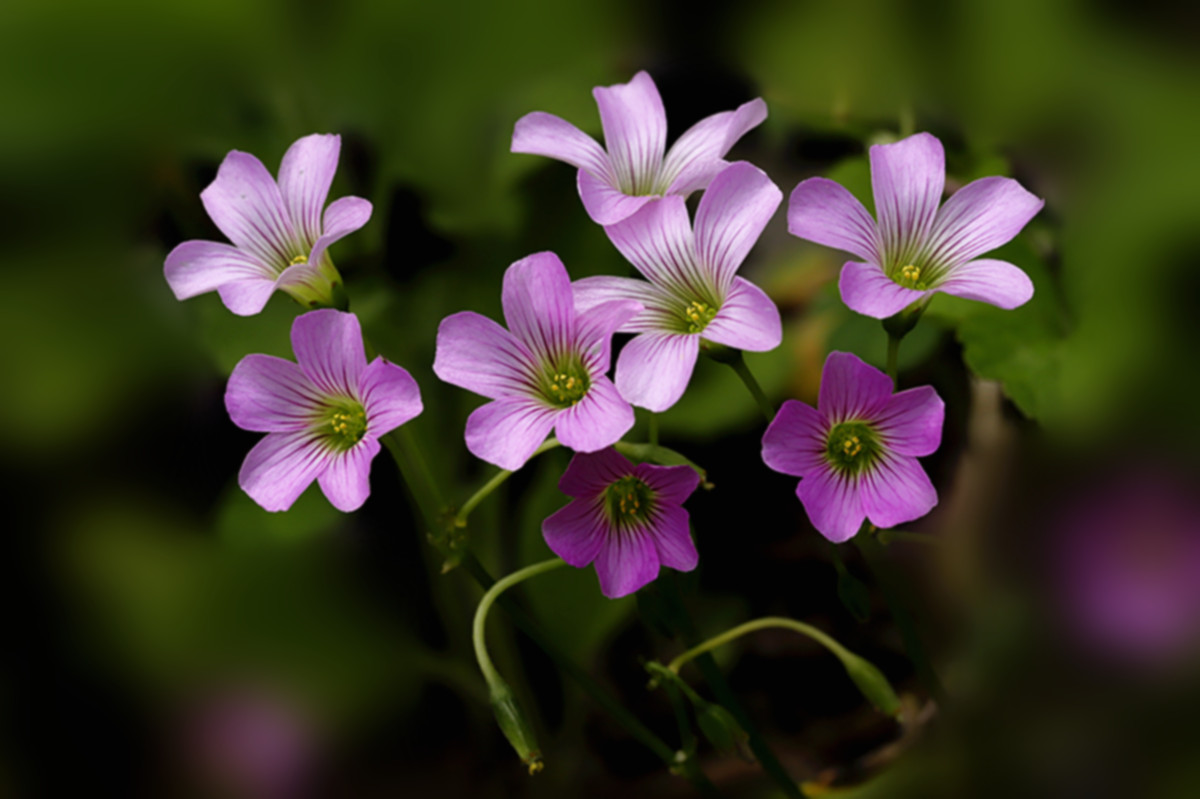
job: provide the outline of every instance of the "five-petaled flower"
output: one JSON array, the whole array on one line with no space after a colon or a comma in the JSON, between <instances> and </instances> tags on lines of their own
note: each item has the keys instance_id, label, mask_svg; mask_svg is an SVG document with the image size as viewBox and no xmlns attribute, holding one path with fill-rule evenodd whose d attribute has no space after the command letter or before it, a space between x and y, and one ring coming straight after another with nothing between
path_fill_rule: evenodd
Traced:
<instances>
[{"instance_id":1,"label":"five-petaled flower","mask_svg":"<svg viewBox=\"0 0 1200 799\"><path fill-rule=\"evenodd\" d=\"M286 152L280 166L278 184L255 155L232 150L220 165L216 179L199 195L209 216L232 244L191 239L176 246L165 259L164 274L177 299L186 299L215 289L229 310L241 316L259 313L277 287L306 307L333 306L342 280L327 251L330 244L367 224L373 206L359 197L343 197L324 207L338 161L341 137L331 134L314 134L297 140Z\"/></svg>"},{"instance_id":2,"label":"five-petaled flower","mask_svg":"<svg viewBox=\"0 0 1200 799\"><path fill-rule=\"evenodd\" d=\"M418 386L406 370L380 357L367 364L359 321L353 314L325 308L298 317L292 325L291 340L297 362L262 354L249 354L237 364L229 380L225 400L232 421L242 429L269 433L248 454L239 473L239 485L261 506L270 511L286 510L315 478L331 503L340 510L351 511L361 506L369 494L369 472L372 459L381 449L379 438L423 411Z\"/></svg>"},{"instance_id":3,"label":"five-petaled flower","mask_svg":"<svg viewBox=\"0 0 1200 799\"><path fill-rule=\"evenodd\" d=\"M671 195L684 196L704 188L727 163L722 159L735 142L767 117L766 105L759 97L735 109L710 116L692 126L666 151L667 122L662 100L652 79L645 71L637 73L630 82L592 90L600 113L607 151L571 123L545 112L530 112L515 124L511 152L544 155L578 167L578 190L588 215L600 225L613 224L628 217L655 198Z\"/></svg>"},{"instance_id":4,"label":"five-petaled flower","mask_svg":"<svg viewBox=\"0 0 1200 799\"><path fill-rule=\"evenodd\" d=\"M683 197L667 197L622 222L605 228L612 242L649 281L607 276L585 278L574 283L577 307L582 309L624 297L640 301L646 309L619 329L639 334L622 349L617 362L616 384L623 397L635 405L659 412L671 407L684 392L692 374L702 338L742 350L767 351L779 345L782 333L779 311L763 291L735 273L782 200L782 193L761 170L746 162L736 162L722 171L700 199L693 229Z\"/></svg>"},{"instance_id":5,"label":"five-petaled flower","mask_svg":"<svg viewBox=\"0 0 1200 799\"><path fill-rule=\"evenodd\" d=\"M851 309L882 320L940 291L1012 310L1033 296L1034 286L1023 270L1005 261L977 257L1010 241L1042 207L1044 202L1007 177L989 177L976 180L953 194L939 209L945 181L944 150L938 138L922 132L895 143L870 147L871 176L878 225L860 202L843 187L827 178L810 178L797 185L790 198L788 213L789 231L795 236L852 253L865 261L845 263L838 283L843 300Z\"/></svg>"},{"instance_id":6,"label":"five-petaled flower","mask_svg":"<svg viewBox=\"0 0 1200 799\"><path fill-rule=\"evenodd\" d=\"M633 593L656 578L661 565L685 572L694 569L699 557L689 532L689 514L680 506L698 487L699 475L689 466L660 466L644 463L635 466L611 447L592 454L576 454L559 482L559 489L574 499L543 522L543 535L550 549L572 566L582 568L594 562L602 593L613 599Z\"/></svg>"},{"instance_id":7,"label":"five-petaled flower","mask_svg":"<svg viewBox=\"0 0 1200 799\"><path fill-rule=\"evenodd\" d=\"M634 425L634 412L606 375L611 360L611 339L615 330L642 309L639 303L629 300L607 301L577 314L567 269L553 252L535 253L511 265L503 278L502 303L508 329L477 313L465 311L444 318L438 329L434 370L440 379L494 400L475 410L468 419L465 434L467 448L479 458L511 471L520 468L553 429L562 444L579 452L594 452L614 443Z\"/></svg>"},{"instance_id":8,"label":"five-petaled flower","mask_svg":"<svg viewBox=\"0 0 1200 799\"><path fill-rule=\"evenodd\" d=\"M833 542L844 542L856 534L865 518L878 527L887 528L919 518L929 512L937 503L937 493L916 457L932 454L940 444L945 406L932 387L924 386L893 394L892 382L886 375L849 353L834 352L829 355L823 369L817 409L796 400L786 401L764 434L762 456L768 468L801 478L796 493L816 529Z\"/></svg>"}]
</instances>

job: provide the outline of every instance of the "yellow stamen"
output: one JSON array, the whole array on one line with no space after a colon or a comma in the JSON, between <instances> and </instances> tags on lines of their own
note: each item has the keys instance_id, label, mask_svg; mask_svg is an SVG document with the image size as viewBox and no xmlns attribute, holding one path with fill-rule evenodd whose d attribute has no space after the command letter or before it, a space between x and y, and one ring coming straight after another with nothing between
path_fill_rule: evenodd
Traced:
<instances>
[{"instance_id":1,"label":"yellow stamen","mask_svg":"<svg viewBox=\"0 0 1200 799\"><path fill-rule=\"evenodd\" d=\"M914 284L919 280L921 273L920 268L914 265L906 265L901 270L901 276L907 281Z\"/></svg>"},{"instance_id":2,"label":"yellow stamen","mask_svg":"<svg viewBox=\"0 0 1200 799\"><path fill-rule=\"evenodd\" d=\"M289 265L294 265L307 263L308 259L306 255L296 255L289 263Z\"/></svg>"},{"instance_id":3,"label":"yellow stamen","mask_svg":"<svg viewBox=\"0 0 1200 799\"><path fill-rule=\"evenodd\" d=\"M843 442L843 452L850 457L854 457L862 451L862 446L858 436L851 436Z\"/></svg>"}]
</instances>

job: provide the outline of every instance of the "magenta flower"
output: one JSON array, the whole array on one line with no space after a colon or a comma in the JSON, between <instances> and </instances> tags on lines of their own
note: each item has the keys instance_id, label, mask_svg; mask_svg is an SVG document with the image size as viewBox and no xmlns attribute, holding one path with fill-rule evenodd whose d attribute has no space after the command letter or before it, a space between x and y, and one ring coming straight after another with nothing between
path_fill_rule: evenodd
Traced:
<instances>
[{"instance_id":1,"label":"magenta flower","mask_svg":"<svg viewBox=\"0 0 1200 799\"><path fill-rule=\"evenodd\" d=\"M573 501L543 521L543 535L550 549L569 564L581 569L594 562L603 595L613 599L631 594L656 578L661 565L681 571L692 571L699 559L689 532L689 513L680 506L698 487L699 475L689 466L660 466L644 463L635 466L612 448L589 454L578 454L572 459L558 485Z\"/></svg>"},{"instance_id":2,"label":"magenta flower","mask_svg":"<svg viewBox=\"0 0 1200 799\"><path fill-rule=\"evenodd\" d=\"M1011 309L1026 303L1033 296L1033 283L1021 269L1005 261L977 257L1010 241L1045 204L1012 179L1000 177L981 178L960 189L939 209L945 181L944 150L938 138L922 132L895 143L870 147L872 181L878 224L859 201L843 187L827 178L810 178L797 185L790 198L788 213L789 231L796 236L855 254L865 262L846 262L839 283L842 299L851 309L868 316L886 319L914 303L926 301L938 291Z\"/></svg>"},{"instance_id":3,"label":"magenta flower","mask_svg":"<svg viewBox=\"0 0 1200 799\"><path fill-rule=\"evenodd\" d=\"M209 217L233 244L196 240L181 243L167 256L163 274L178 300L217 290L225 306L239 316L259 313L276 287L307 307L335 305L334 292L342 280L327 251L332 243L363 226L371 216L372 205L358 197L343 197L324 207L338 162L340 136L315 134L297 140L286 152L280 166L278 184L255 155L234 150L225 157L214 180L200 195Z\"/></svg>"},{"instance_id":4,"label":"magenta flower","mask_svg":"<svg viewBox=\"0 0 1200 799\"><path fill-rule=\"evenodd\" d=\"M766 104L758 98L732 111L722 112L703 119L685 132L664 156L667 129L666 114L656 86L648 74L642 70L627 84L593 88L593 93L599 109L607 151L575 126L554 115L534 111L516 122L510 151L548 156L578 168L578 189L588 215L600 225L610 225L627 218L653 199L670 195L686 196L694 191L703 189L726 164L722 158L743 135L766 119Z\"/></svg>"},{"instance_id":5,"label":"magenta flower","mask_svg":"<svg viewBox=\"0 0 1200 799\"><path fill-rule=\"evenodd\" d=\"M945 406L932 387L924 386L893 394L892 382L887 376L850 353L832 352L824 364L817 409L795 400L786 401L764 434L762 456L768 468L801 478L796 493L816 529L834 543L843 542L856 535L865 517L881 529L923 517L938 503L936 491L915 457L932 454L940 444Z\"/></svg>"},{"instance_id":6,"label":"magenta flower","mask_svg":"<svg viewBox=\"0 0 1200 799\"><path fill-rule=\"evenodd\" d=\"M332 505L349 513L362 505L369 493L370 462L380 450L379 438L423 411L418 386L406 370L380 357L367 364L359 321L353 314L326 308L305 314L295 319L290 336L297 363L264 354L249 354L237 364L228 383L225 400L232 421L242 429L269 433L248 454L239 473L239 485L262 507L271 511L286 510L315 478Z\"/></svg>"},{"instance_id":7,"label":"magenta flower","mask_svg":"<svg viewBox=\"0 0 1200 799\"><path fill-rule=\"evenodd\" d=\"M464 311L445 318L438 329L434 370L440 379L494 400L475 410L468 418L465 435L467 447L475 456L508 470L519 469L553 429L562 444L579 452L592 452L613 444L634 425L634 412L605 375L610 365L612 333L642 308L636 301L620 300L603 303L577 314L567 270L553 252L533 254L511 265L504 276L502 304L509 330L476 312Z\"/></svg>"},{"instance_id":8,"label":"magenta flower","mask_svg":"<svg viewBox=\"0 0 1200 799\"><path fill-rule=\"evenodd\" d=\"M781 319L776 307L763 291L735 273L783 198L779 190L761 170L746 162L736 162L722 171L703 195L697 209L694 232L683 197L667 197L622 222L605 228L612 242L648 280L603 276L585 278L575 283L576 307L584 310L602 302L624 298L639 300L645 309L619 329L639 334L622 349L617 362L616 385L622 396L633 404L658 412L671 407L684 392L692 374L702 338L742 350L763 351L774 349L781 341Z\"/></svg>"}]
</instances>

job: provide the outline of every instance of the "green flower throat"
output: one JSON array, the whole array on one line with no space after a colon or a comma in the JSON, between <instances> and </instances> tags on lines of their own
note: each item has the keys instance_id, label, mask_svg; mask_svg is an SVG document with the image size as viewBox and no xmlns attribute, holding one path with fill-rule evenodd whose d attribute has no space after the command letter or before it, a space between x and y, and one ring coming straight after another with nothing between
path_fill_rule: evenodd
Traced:
<instances>
[{"instance_id":1,"label":"green flower throat","mask_svg":"<svg viewBox=\"0 0 1200 799\"><path fill-rule=\"evenodd\" d=\"M369 427L363 406L359 403L352 400L329 407L324 418L323 431L327 440L336 448L342 450L350 449L362 439Z\"/></svg>"},{"instance_id":2,"label":"green flower throat","mask_svg":"<svg viewBox=\"0 0 1200 799\"><path fill-rule=\"evenodd\" d=\"M645 521L653 507L654 497L652 489L644 482L636 477L630 475L621 478L612 483L605 491L604 497L605 509L609 518L618 527L630 526Z\"/></svg>"},{"instance_id":3,"label":"green flower throat","mask_svg":"<svg viewBox=\"0 0 1200 799\"><path fill-rule=\"evenodd\" d=\"M835 424L828 434L825 454L828 461L836 471L845 474L857 474L875 463L882 450L878 436L870 425L862 422L852 421Z\"/></svg>"}]
</instances>

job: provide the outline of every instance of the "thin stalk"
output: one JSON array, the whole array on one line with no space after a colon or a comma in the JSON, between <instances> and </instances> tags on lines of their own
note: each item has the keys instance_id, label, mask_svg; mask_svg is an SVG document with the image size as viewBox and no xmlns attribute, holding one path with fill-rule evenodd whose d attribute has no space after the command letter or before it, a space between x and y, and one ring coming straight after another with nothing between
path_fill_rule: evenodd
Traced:
<instances>
[{"instance_id":1,"label":"thin stalk","mask_svg":"<svg viewBox=\"0 0 1200 799\"><path fill-rule=\"evenodd\" d=\"M784 617L765 617L744 623L711 638L681 654L668 663L667 668L677 674L683 665L699 656L747 634L758 630L770 628L782 628L792 630L808 637L823 645L841 659L851 654L835 640L819 629L805 623Z\"/></svg>"},{"instance_id":2,"label":"thin stalk","mask_svg":"<svg viewBox=\"0 0 1200 799\"><path fill-rule=\"evenodd\" d=\"M469 498L464 502L455 517L454 522L456 527L465 527L470 514L475 508L479 504L515 472L508 470L500 470ZM536 449L531 457L535 457L560 445L556 438L551 437Z\"/></svg>"},{"instance_id":3,"label":"thin stalk","mask_svg":"<svg viewBox=\"0 0 1200 799\"><path fill-rule=\"evenodd\" d=\"M510 574L496 582L486 590L477 607L472 626L472 640L477 660L485 678L490 684L499 678L487 650L484 633L487 615L496 599L511 586L542 573L566 565L562 558L553 558L524 568Z\"/></svg>"},{"instance_id":4,"label":"thin stalk","mask_svg":"<svg viewBox=\"0 0 1200 799\"><path fill-rule=\"evenodd\" d=\"M921 639L916 630L914 619L898 596L892 571L882 556L880 543L861 533L853 539L876 578L892 616L898 627L906 653L913 664L919 680L941 708L946 708L947 694L927 654Z\"/></svg>"},{"instance_id":5,"label":"thin stalk","mask_svg":"<svg viewBox=\"0 0 1200 799\"><path fill-rule=\"evenodd\" d=\"M733 369L750 393L769 424L775 418L775 410L765 395L757 381L749 370L740 351L736 351L736 355L724 361Z\"/></svg>"},{"instance_id":6,"label":"thin stalk","mask_svg":"<svg viewBox=\"0 0 1200 799\"><path fill-rule=\"evenodd\" d=\"M696 662L718 702L728 710L746 733L750 748L769 778L791 799L805 799L798 784L788 773L740 704L716 662L710 654L706 652L698 656ZM675 619L679 633L688 647L696 646L699 642L699 635L681 600L674 573L665 580L660 580L666 587L664 595L675 611Z\"/></svg>"}]
</instances>

